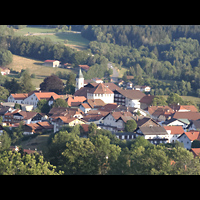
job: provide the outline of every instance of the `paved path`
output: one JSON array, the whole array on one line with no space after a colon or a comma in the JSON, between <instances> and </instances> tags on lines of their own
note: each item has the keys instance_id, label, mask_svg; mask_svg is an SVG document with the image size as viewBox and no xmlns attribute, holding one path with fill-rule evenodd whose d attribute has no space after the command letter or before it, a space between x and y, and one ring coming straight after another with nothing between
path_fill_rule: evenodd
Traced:
<instances>
[{"instance_id":1,"label":"paved path","mask_svg":"<svg viewBox=\"0 0 200 200\"><path fill-rule=\"evenodd\" d=\"M118 78L119 74L117 70L117 69L112 66L112 63L108 63L108 68L111 68L113 70L113 74L111 78L112 78L112 81L110 82L118 82Z\"/></svg>"}]
</instances>

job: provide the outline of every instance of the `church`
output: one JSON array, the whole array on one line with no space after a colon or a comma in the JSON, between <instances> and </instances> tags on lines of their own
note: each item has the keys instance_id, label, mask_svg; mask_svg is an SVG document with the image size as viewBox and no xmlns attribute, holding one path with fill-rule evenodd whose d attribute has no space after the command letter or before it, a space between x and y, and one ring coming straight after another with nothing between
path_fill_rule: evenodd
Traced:
<instances>
[{"instance_id":1,"label":"church","mask_svg":"<svg viewBox=\"0 0 200 200\"><path fill-rule=\"evenodd\" d=\"M101 83L88 83L86 86L84 83L84 78L82 72L80 67L79 72L76 78L76 86L74 96L84 96L88 99L100 99L106 103L106 104L110 103L114 103L114 94L113 90L117 89L119 87L112 83L105 83L107 84Z\"/></svg>"}]
</instances>

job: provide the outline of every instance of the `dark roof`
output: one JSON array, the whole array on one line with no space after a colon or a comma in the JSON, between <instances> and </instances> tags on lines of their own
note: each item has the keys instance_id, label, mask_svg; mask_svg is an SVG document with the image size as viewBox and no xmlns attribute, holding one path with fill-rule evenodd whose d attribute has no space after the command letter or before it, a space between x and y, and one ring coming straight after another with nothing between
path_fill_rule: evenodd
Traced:
<instances>
[{"instance_id":1,"label":"dark roof","mask_svg":"<svg viewBox=\"0 0 200 200\"><path fill-rule=\"evenodd\" d=\"M130 99L140 99L144 97L145 96L146 96L144 93L138 90L129 90L117 89L114 91L116 91L126 97Z\"/></svg>"},{"instance_id":2,"label":"dark roof","mask_svg":"<svg viewBox=\"0 0 200 200\"><path fill-rule=\"evenodd\" d=\"M148 104L151 105L153 100L155 96L153 95L147 95L143 97L142 97L139 102L142 103Z\"/></svg>"},{"instance_id":3,"label":"dark roof","mask_svg":"<svg viewBox=\"0 0 200 200\"><path fill-rule=\"evenodd\" d=\"M151 118L145 117L141 118L143 119L138 118L138 120L136 120L137 125L138 127L142 127L143 126L144 127L150 125L156 126L160 126L158 123ZM147 123L148 122L150 123Z\"/></svg>"},{"instance_id":4,"label":"dark roof","mask_svg":"<svg viewBox=\"0 0 200 200\"><path fill-rule=\"evenodd\" d=\"M178 119L185 119L192 120L196 120L200 119L200 113L196 112L175 112L175 115L174 113L173 118Z\"/></svg>"},{"instance_id":5,"label":"dark roof","mask_svg":"<svg viewBox=\"0 0 200 200\"><path fill-rule=\"evenodd\" d=\"M162 127L140 127L140 129L144 136L145 135L168 135L167 131Z\"/></svg>"}]
</instances>

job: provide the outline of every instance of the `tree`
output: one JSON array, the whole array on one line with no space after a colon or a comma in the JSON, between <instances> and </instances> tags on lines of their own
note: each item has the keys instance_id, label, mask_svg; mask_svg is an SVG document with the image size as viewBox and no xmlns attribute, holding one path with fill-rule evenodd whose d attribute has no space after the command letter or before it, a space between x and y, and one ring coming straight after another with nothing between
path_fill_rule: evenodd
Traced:
<instances>
[{"instance_id":1,"label":"tree","mask_svg":"<svg viewBox=\"0 0 200 200\"><path fill-rule=\"evenodd\" d=\"M0 138L0 151L3 151L9 149L9 148L11 144L11 139L6 131L3 131L3 133L1 133Z\"/></svg>"},{"instance_id":2,"label":"tree","mask_svg":"<svg viewBox=\"0 0 200 200\"><path fill-rule=\"evenodd\" d=\"M155 96L152 102L152 105L155 106L163 106L167 105L167 103L164 97L162 96Z\"/></svg>"},{"instance_id":3,"label":"tree","mask_svg":"<svg viewBox=\"0 0 200 200\"><path fill-rule=\"evenodd\" d=\"M40 89L43 91L50 92L54 92L58 94L62 93L63 89L63 84L62 80L55 75L52 75L48 77L44 79L44 80L40 85Z\"/></svg>"},{"instance_id":4,"label":"tree","mask_svg":"<svg viewBox=\"0 0 200 200\"><path fill-rule=\"evenodd\" d=\"M37 107L38 112L46 113L47 114L49 112L50 108L49 104L48 106L48 101L45 99L41 99L39 102L38 100Z\"/></svg>"},{"instance_id":5,"label":"tree","mask_svg":"<svg viewBox=\"0 0 200 200\"><path fill-rule=\"evenodd\" d=\"M137 127L137 124L135 120L128 120L125 124L125 131L128 132L134 132Z\"/></svg>"},{"instance_id":6,"label":"tree","mask_svg":"<svg viewBox=\"0 0 200 200\"><path fill-rule=\"evenodd\" d=\"M25 70L22 74L21 78L20 79L21 88L22 92L27 93L28 93L34 90L35 89L33 85L32 86L31 78L27 70Z\"/></svg>"},{"instance_id":7,"label":"tree","mask_svg":"<svg viewBox=\"0 0 200 200\"><path fill-rule=\"evenodd\" d=\"M75 86L76 82L75 80L76 78L76 74L75 74L71 72L71 73L67 75L67 79L66 84L65 90L64 88L66 94L74 94L75 90Z\"/></svg>"},{"instance_id":8,"label":"tree","mask_svg":"<svg viewBox=\"0 0 200 200\"><path fill-rule=\"evenodd\" d=\"M69 107L67 102L63 99L58 98L58 99L55 100L52 106L54 108L64 107L65 108Z\"/></svg>"},{"instance_id":9,"label":"tree","mask_svg":"<svg viewBox=\"0 0 200 200\"><path fill-rule=\"evenodd\" d=\"M65 157L66 161L64 164L63 168L66 173L64 174L88 175L87 174L93 175L91 174L96 174L98 173L98 169L97 168L94 164L94 162L95 156L94 158L95 147L93 143L88 139L84 138L79 138L77 141L77 139L71 142L67 142L66 145L66 150L61 154Z\"/></svg>"},{"instance_id":10,"label":"tree","mask_svg":"<svg viewBox=\"0 0 200 200\"><path fill-rule=\"evenodd\" d=\"M0 154L0 174L3 175L60 175L64 173L61 171L58 172L60 173L55 172L56 168L56 167L52 165L48 162L44 161L44 157L38 154L22 154L18 152L6 151L5 151Z\"/></svg>"},{"instance_id":11,"label":"tree","mask_svg":"<svg viewBox=\"0 0 200 200\"><path fill-rule=\"evenodd\" d=\"M180 106L183 102L182 98L178 95L179 94L173 93L171 92L168 97L166 101L168 105L175 105L180 104Z\"/></svg>"},{"instance_id":12,"label":"tree","mask_svg":"<svg viewBox=\"0 0 200 200\"><path fill-rule=\"evenodd\" d=\"M13 58L13 57L12 53L8 50L4 49L0 49L0 66L4 66L10 64L12 62Z\"/></svg>"}]
</instances>

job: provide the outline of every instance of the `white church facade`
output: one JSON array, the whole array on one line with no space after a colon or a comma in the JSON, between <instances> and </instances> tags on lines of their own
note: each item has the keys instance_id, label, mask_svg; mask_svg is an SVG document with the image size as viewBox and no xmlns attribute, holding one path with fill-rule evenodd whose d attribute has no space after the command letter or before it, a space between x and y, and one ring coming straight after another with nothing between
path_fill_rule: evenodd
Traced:
<instances>
[{"instance_id":1,"label":"white church facade","mask_svg":"<svg viewBox=\"0 0 200 200\"><path fill-rule=\"evenodd\" d=\"M83 94L85 91L86 95L86 98L89 99L100 99L106 103L114 103L114 92L111 90L101 82L102 83L95 83L94 82L93 87L84 87L84 78L80 67L79 72L79 73L76 78L76 81L75 96L80 90ZM82 88L83 87L85 88Z\"/></svg>"}]
</instances>

